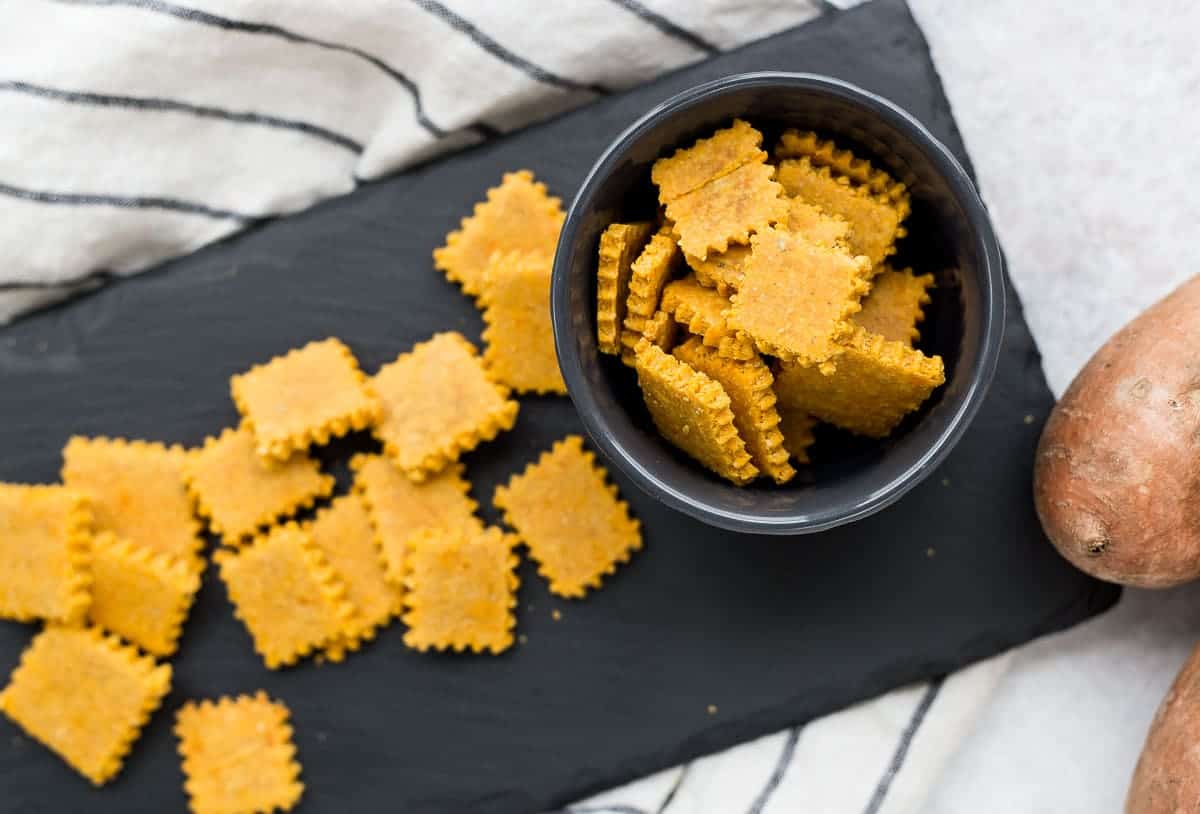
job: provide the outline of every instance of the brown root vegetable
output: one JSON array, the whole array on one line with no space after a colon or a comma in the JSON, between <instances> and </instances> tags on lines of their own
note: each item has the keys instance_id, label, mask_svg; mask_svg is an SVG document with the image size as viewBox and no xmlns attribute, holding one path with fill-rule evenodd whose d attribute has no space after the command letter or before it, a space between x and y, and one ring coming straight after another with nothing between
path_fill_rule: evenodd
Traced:
<instances>
[{"instance_id":1,"label":"brown root vegetable","mask_svg":"<svg viewBox=\"0 0 1200 814\"><path fill-rule=\"evenodd\" d=\"M1038 447L1034 476L1035 504L1045 532L1063 556L1085 572L1108 581L1150 588L1168 587L1200 577L1200 275L1187 282L1125 326L1100 349L1078 375L1048 419Z\"/></svg>"},{"instance_id":2,"label":"brown root vegetable","mask_svg":"<svg viewBox=\"0 0 1200 814\"><path fill-rule=\"evenodd\" d=\"M1175 680L1157 711L1133 777L1126 801L1126 814L1173 814L1200 811L1200 646L1197 646Z\"/></svg>"}]
</instances>

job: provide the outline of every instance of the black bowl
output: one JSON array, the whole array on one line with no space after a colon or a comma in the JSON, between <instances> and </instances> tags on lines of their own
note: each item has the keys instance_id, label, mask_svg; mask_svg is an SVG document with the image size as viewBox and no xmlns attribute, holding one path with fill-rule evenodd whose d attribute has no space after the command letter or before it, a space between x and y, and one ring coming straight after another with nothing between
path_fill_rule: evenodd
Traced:
<instances>
[{"instance_id":1,"label":"black bowl","mask_svg":"<svg viewBox=\"0 0 1200 814\"><path fill-rule=\"evenodd\" d=\"M607 459L648 493L668 505L715 526L742 532L789 534L815 532L861 519L896 501L931 472L958 441L981 404L996 367L1004 324L1004 278L1001 253L985 210L969 177L949 151L909 114L882 98L839 80L811 74L753 73L728 77L684 91L646 114L619 136L597 161L571 206L556 251L551 303L557 354L566 384L588 434ZM893 264L935 273L936 287L922 327L921 349L944 357L947 382L887 439L872 442L826 427L819 428L812 462L787 486L760 483L740 488L725 482L679 452L656 433L637 388L635 373L614 357L598 353L596 342L596 272L599 235L610 222L653 218L658 203L649 170L656 159L728 125L737 116L764 130L767 146L787 127L815 130L864 155L909 185L914 208Z\"/></svg>"}]
</instances>

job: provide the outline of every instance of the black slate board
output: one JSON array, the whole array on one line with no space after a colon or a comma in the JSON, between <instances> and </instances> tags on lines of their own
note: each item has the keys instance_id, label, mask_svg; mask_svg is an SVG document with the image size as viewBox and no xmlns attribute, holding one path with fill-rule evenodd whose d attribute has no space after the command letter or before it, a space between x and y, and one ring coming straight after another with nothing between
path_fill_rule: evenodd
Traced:
<instances>
[{"instance_id":1,"label":"black slate board","mask_svg":"<svg viewBox=\"0 0 1200 814\"><path fill-rule=\"evenodd\" d=\"M629 779L840 708L898 685L946 672L1094 614L1114 603L1118 589L1091 581L1061 561L1042 537L1031 508L1029 472L1038 431L1052 402L1018 302L1010 297L1006 344L995 386L972 428L942 469L891 509L848 528L802 539L735 537L671 513L617 479L646 529L647 548L602 591L583 603L552 599L528 563L522 566L519 629L529 641L502 658L418 655L402 647L398 626L340 667L303 666L275 674L262 667L211 570L185 631L173 691L112 786L99 793L5 720L0 726L0 811L160 812L185 806L171 722L183 699L264 689L291 705L307 791L301 810L534 814ZM839 76L891 98L916 115L966 163L967 157L920 32L900 0L879 0L723 56L503 140L365 188L0 331L0 480L52 481L59 466L58 450L72 431L197 443L237 419L226 392L228 375L317 336L339 335L352 346L369 371L436 330L458 328L474 338L482 326L471 304L431 269L429 252L504 170L527 166L568 199L603 146L642 112L680 89L730 73L766 69L819 71ZM566 399L524 399L517 429L466 459L477 497L486 506L495 485L579 423ZM8 622L0 626L0 674L10 671L34 630Z\"/></svg>"}]
</instances>

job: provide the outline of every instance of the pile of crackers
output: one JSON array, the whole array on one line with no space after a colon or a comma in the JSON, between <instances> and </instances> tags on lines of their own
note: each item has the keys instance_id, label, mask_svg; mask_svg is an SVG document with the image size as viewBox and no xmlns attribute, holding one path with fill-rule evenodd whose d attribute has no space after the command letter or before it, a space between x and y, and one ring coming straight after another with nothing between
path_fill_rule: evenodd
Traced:
<instances>
[{"instance_id":1,"label":"pile of crackers","mask_svg":"<svg viewBox=\"0 0 1200 814\"><path fill-rule=\"evenodd\" d=\"M934 275L889 266L912 206L907 189L880 168L812 132L784 131L770 161L760 131L738 119L731 126L655 162L652 173L661 208L660 222L610 223L600 239L597 290L597 347L635 368L646 406L658 431L671 443L720 476L740 486L764 476L781 485L797 474L793 463L807 463L819 420L870 438L885 438L944 381L943 360L915 348Z\"/></svg>"},{"instance_id":2,"label":"pile of crackers","mask_svg":"<svg viewBox=\"0 0 1200 814\"><path fill-rule=\"evenodd\" d=\"M279 669L311 656L340 663L398 617L404 625L403 642L412 649L499 654L513 646L520 549L526 550L556 596L582 598L642 546L641 527L578 435L564 437L495 491L493 502L510 530L482 522L460 457L515 425L520 408L512 393L563 393L548 316L551 257L562 222L561 207L527 171L508 174L435 254L435 264L478 299L486 325L483 352L455 331L435 334L367 376L349 347L335 337L316 341L231 377L230 390L242 420L193 449L140 440L73 436L64 448L61 485L0 484L0 618L43 623L0 696L0 710L96 785L108 782L171 687L171 659L207 565L201 519L219 543L211 554L237 618L243 622L267 668ZM286 705L260 692L216 701L189 701L177 711L176 728L189 802L194 812L290 809L303 793ZM350 432L370 432L379 451L352 457L353 487L340 495L312 451Z\"/></svg>"}]
</instances>

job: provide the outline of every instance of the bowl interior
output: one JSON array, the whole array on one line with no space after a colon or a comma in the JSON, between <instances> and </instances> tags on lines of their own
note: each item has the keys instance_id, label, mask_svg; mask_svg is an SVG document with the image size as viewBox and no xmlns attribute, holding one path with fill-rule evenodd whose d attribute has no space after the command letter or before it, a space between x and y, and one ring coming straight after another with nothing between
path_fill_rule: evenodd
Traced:
<instances>
[{"instance_id":1,"label":"bowl interior","mask_svg":"<svg viewBox=\"0 0 1200 814\"><path fill-rule=\"evenodd\" d=\"M554 292L555 328L565 377L587 429L609 458L660 499L716 525L747 531L798 532L819 530L871 513L912 486L950 444L982 395L998 345L995 307L998 257L989 257L990 232L967 204L976 198L968 180L949 155L903 113L847 85L800 75L760 75L683 93L630 128L598 164L576 199L559 245ZM936 285L921 328L920 349L944 358L947 381L919 411L909 416L889 438L879 441L859 438L826 425L819 427L810 465L783 487L760 481L748 487L736 488L699 466L658 436L642 401L634 372L614 357L598 353L595 336L596 259L600 232L611 222L654 218L657 207L656 191L649 178L654 160L728 125L737 116L763 131L768 151L786 127L815 130L882 167L909 186L914 206L892 265L935 274Z\"/></svg>"}]
</instances>

